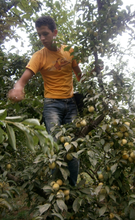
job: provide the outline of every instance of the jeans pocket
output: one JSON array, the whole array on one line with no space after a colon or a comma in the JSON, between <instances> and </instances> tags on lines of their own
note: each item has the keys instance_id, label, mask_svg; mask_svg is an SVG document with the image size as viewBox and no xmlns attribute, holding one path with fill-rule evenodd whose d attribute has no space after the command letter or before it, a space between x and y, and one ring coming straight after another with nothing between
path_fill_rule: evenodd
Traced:
<instances>
[{"instance_id":1,"label":"jeans pocket","mask_svg":"<svg viewBox=\"0 0 135 220\"><path fill-rule=\"evenodd\" d=\"M44 98L44 104L47 105L45 104L50 104L54 103L55 99L48 98Z\"/></svg>"}]
</instances>

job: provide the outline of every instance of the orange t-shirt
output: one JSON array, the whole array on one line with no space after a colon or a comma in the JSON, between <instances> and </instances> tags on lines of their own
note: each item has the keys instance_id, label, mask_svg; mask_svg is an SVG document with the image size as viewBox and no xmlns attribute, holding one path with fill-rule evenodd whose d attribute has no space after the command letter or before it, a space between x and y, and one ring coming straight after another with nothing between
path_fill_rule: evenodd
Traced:
<instances>
[{"instance_id":1,"label":"orange t-shirt","mask_svg":"<svg viewBox=\"0 0 135 220\"><path fill-rule=\"evenodd\" d=\"M73 55L70 55L73 51L72 47L69 51L63 51L66 46L62 45L59 51L51 51L46 48L45 47L33 54L32 58L31 59L27 65L26 68L31 69L34 73L41 72L44 83L44 97L48 98L63 99L69 98L73 96L73 85L72 72L72 68L77 66L78 65L76 61L77 60L73 60Z\"/></svg>"}]
</instances>

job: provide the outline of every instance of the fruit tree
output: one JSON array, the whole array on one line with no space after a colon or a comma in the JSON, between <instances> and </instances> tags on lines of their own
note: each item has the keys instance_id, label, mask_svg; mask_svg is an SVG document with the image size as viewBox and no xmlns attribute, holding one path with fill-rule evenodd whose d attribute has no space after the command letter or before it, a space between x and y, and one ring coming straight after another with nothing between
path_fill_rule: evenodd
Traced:
<instances>
[{"instance_id":1,"label":"fruit tree","mask_svg":"<svg viewBox=\"0 0 135 220\"><path fill-rule=\"evenodd\" d=\"M135 116L134 93L134 72L131 66L128 65L128 61L126 55L130 58L134 57L133 51L134 46L133 42L135 21L134 19L135 13L129 5L124 8L123 3L125 1L117 0L77 1L74 10L68 1L53 1L20 0L9 3L9 1L1 1L1 12L0 19L7 28L8 32L4 26L0 26L1 31L0 68L1 72L0 89L1 98L0 105L0 216L1 220L8 212L11 213L15 206L14 199L19 193L19 188L27 194L28 208L32 216L32 220L41 219L66 219L103 220L116 219L133 220L135 215L135 192L134 188L135 184L134 178L135 170ZM39 74L29 82L25 89L26 97L21 103L13 103L7 99L6 95L9 90L22 73L28 60L32 53L41 47L34 29L33 21L37 18L37 16L45 13L54 17L58 26L59 34L57 39L58 44L63 42L67 44L66 50L69 50L71 46L74 47L74 55L77 60L81 62L83 75L81 83L77 83L74 77L74 88L76 92L82 93L83 97L83 107L74 121L70 124L64 125L59 127L55 125L52 132L55 137L55 142L52 136L48 134L42 120L43 94L43 85ZM7 41L9 37L19 38L14 33L15 27L19 28L24 27L29 35L29 40L32 46L32 50L22 55L9 53L5 52L3 42ZM69 185L68 176L69 178L68 162L74 157L80 159L80 171L76 187ZM122 48L118 42L118 36L122 37L125 32L129 36L127 44L127 48ZM100 68L103 63L104 60L104 69ZM37 87L36 91L32 89Z\"/></svg>"}]
</instances>

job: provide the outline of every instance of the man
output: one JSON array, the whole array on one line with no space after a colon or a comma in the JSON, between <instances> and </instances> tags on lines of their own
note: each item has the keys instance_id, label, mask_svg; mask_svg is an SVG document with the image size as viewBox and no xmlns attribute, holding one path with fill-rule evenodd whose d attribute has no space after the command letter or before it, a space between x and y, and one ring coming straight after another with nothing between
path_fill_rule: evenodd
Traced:
<instances>
[{"instance_id":1,"label":"man","mask_svg":"<svg viewBox=\"0 0 135 220\"><path fill-rule=\"evenodd\" d=\"M15 102L20 101L24 98L24 88L27 83L37 72L41 72L44 83L44 105L43 116L45 125L48 133L51 133L51 129L55 124L60 125L73 122L71 121L76 117L77 113L77 109L75 101L73 95L73 90L72 69L76 75L78 82L81 78L81 71L75 59L70 55L73 51L73 48L68 51L64 51L65 46L63 45L59 48L54 44L54 40L57 35L56 25L53 19L49 16L44 16L39 18L38 18L35 24L38 35L44 47L40 50L33 54L32 58L27 65L25 71L21 77L14 86L14 88L9 91L8 97ZM71 185L75 185L77 180L78 172L79 167L77 159L73 158L68 164L70 175L69 181Z\"/></svg>"}]
</instances>

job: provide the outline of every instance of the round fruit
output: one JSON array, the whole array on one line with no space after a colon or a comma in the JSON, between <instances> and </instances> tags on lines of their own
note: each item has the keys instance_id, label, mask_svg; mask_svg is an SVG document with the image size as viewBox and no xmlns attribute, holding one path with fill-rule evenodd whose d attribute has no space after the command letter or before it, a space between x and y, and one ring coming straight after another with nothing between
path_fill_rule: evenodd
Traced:
<instances>
[{"instance_id":1,"label":"round fruit","mask_svg":"<svg viewBox=\"0 0 135 220\"><path fill-rule=\"evenodd\" d=\"M12 166L10 165L12 164L7 164L6 168L9 170L10 170Z\"/></svg>"},{"instance_id":2,"label":"round fruit","mask_svg":"<svg viewBox=\"0 0 135 220\"><path fill-rule=\"evenodd\" d=\"M70 192L70 190L64 190L63 192L65 196L68 196Z\"/></svg>"},{"instance_id":3,"label":"round fruit","mask_svg":"<svg viewBox=\"0 0 135 220\"><path fill-rule=\"evenodd\" d=\"M71 159L72 161L73 157L71 153L69 153L66 155L66 159L70 161Z\"/></svg>"},{"instance_id":4,"label":"round fruit","mask_svg":"<svg viewBox=\"0 0 135 220\"><path fill-rule=\"evenodd\" d=\"M81 126L80 122L76 122L76 127L79 127L77 128L81 127Z\"/></svg>"},{"instance_id":5,"label":"round fruit","mask_svg":"<svg viewBox=\"0 0 135 220\"><path fill-rule=\"evenodd\" d=\"M133 160L130 156L128 159L131 164L133 161Z\"/></svg>"},{"instance_id":6,"label":"round fruit","mask_svg":"<svg viewBox=\"0 0 135 220\"><path fill-rule=\"evenodd\" d=\"M56 191L60 190L59 189L59 185L60 184L56 183L51 187Z\"/></svg>"},{"instance_id":7,"label":"round fruit","mask_svg":"<svg viewBox=\"0 0 135 220\"><path fill-rule=\"evenodd\" d=\"M121 132L117 132L116 135L120 138L124 137L123 136L123 133Z\"/></svg>"},{"instance_id":8,"label":"round fruit","mask_svg":"<svg viewBox=\"0 0 135 220\"><path fill-rule=\"evenodd\" d=\"M54 154L54 152L52 151L50 153L52 157Z\"/></svg>"},{"instance_id":9,"label":"round fruit","mask_svg":"<svg viewBox=\"0 0 135 220\"><path fill-rule=\"evenodd\" d=\"M65 142L64 147L65 147L70 144L67 142Z\"/></svg>"},{"instance_id":10,"label":"round fruit","mask_svg":"<svg viewBox=\"0 0 135 220\"><path fill-rule=\"evenodd\" d=\"M66 201L69 200L70 196L68 194L65 198Z\"/></svg>"},{"instance_id":11,"label":"round fruit","mask_svg":"<svg viewBox=\"0 0 135 220\"><path fill-rule=\"evenodd\" d=\"M60 138L60 140L63 144L65 140L65 139L62 135Z\"/></svg>"},{"instance_id":12,"label":"round fruit","mask_svg":"<svg viewBox=\"0 0 135 220\"><path fill-rule=\"evenodd\" d=\"M110 146L113 146L114 144L114 142L110 142Z\"/></svg>"},{"instance_id":13,"label":"round fruit","mask_svg":"<svg viewBox=\"0 0 135 220\"><path fill-rule=\"evenodd\" d=\"M128 142L127 141L126 139L122 139L121 143L124 145Z\"/></svg>"},{"instance_id":14,"label":"round fruit","mask_svg":"<svg viewBox=\"0 0 135 220\"><path fill-rule=\"evenodd\" d=\"M64 184L63 183L61 179L59 179L55 182L60 186Z\"/></svg>"},{"instance_id":15,"label":"round fruit","mask_svg":"<svg viewBox=\"0 0 135 220\"><path fill-rule=\"evenodd\" d=\"M126 132L127 130L128 129L124 126L122 126L118 129L122 132Z\"/></svg>"},{"instance_id":16,"label":"round fruit","mask_svg":"<svg viewBox=\"0 0 135 220\"><path fill-rule=\"evenodd\" d=\"M114 218L114 214L112 213L110 213L110 219L113 219Z\"/></svg>"},{"instance_id":17,"label":"round fruit","mask_svg":"<svg viewBox=\"0 0 135 220\"><path fill-rule=\"evenodd\" d=\"M110 171L110 167L108 165L107 167L107 171Z\"/></svg>"},{"instance_id":18,"label":"round fruit","mask_svg":"<svg viewBox=\"0 0 135 220\"><path fill-rule=\"evenodd\" d=\"M103 174L99 174L98 177L100 180L103 180L104 176L103 178Z\"/></svg>"},{"instance_id":19,"label":"round fruit","mask_svg":"<svg viewBox=\"0 0 135 220\"><path fill-rule=\"evenodd\" d=\"M87 124L85 119L80 122L81 126L86 126L86 124Z\"/></svg>"},{"instance_id":20,"label":"round fruit","mask_svg":"<svg viewBox=\"0 0 135 220\"><path fill-rule=\"evenodd\" d=\"M133 159L135 159L135 151L133 151L130 153L130 157Z\"/></svg>"},{"instance_id":21,"label":"round fruit","mask_svg":"<svg viewBox=\"0 0 135 220\"><path fill-rule=\"evenodd\" d=\"M0 183L0 187L3 188L4 185L1 181Z\"/></svg>"},{"instance_id":22,"label":"round fruit","mask_svg":"<svg viewBox=\"0 0 135 220\"><path fill-rule=\"evenodd\" d=\"M49 167L50 169L54 169L56 167L56 163L54 162L50 163L49 162Z\"/></svg>"},{"instance_id":23,"label":"round fruit","mask_svg":"<svg viewBox=\"0 0 135 220\"><path fill-rule=\"evenodd\" d=\"M126 122L123 124L127 124L125 125L130 126L130 122Z\"/></svg>"},{"instance_id":24,"label":"round fruit","mask_svg":"<svg viewBox=\"0 0 135 220\"><path fill-rule=\"evenodd\" d=\"M117 121L114 120L113 123L114 127L115 126L117 125Z\"/></svg>"},{"instance_id":25,"label":"round fruit","mask_svg":"<svg viewBox=\"0 0 135 220\"><path fill-rule=\"evenodd\" d=\"M89 112L94 112L95 108L92 106L91 105L88 109Z\"/></svg>"},{"instance_id":26,"label":"round fruit","mask_svg":"<svg viewBox=\"0 0 135 220\"><path fill-rule=\"evenodd\" d=\"M72 144L71 147L69 150L69 152L73 152L74 150L74 146Z\"/></svg>"},{"instance_id":27,"label":"round fruit","mask_svg":"<svg viewBox=\"0 0 135 220\"><path fill-rule=\"evenodd\" d=\"M101 182L97 185L100 186L104 184Z\"/></svg>"},{"instance_id":28,"label":"round fruit","mask_svg":"<svg viewBox=\"0 0 135 220\"><path fill-rule=\"evenodd\" d=\"M106 194L106 190L105 189L101 189L100 192L100 194Z\"/></svg>"},{"instance_id":29,"label":"round fruit","mask_svg":"<svg viewBox=\"0 0 135 220\"><path fill-rule=\"evenodd\" d=\"M126 152L124 154L123 152L122 158L126 160L130 157L129 156Z\"/></svg>"},{"instance_id":30,"label":"round fruit","mask_svg":"<svg viewBox=\"0 0 135 220\"><path fill-rule=\"evenodd\" d=\"M133 142L128 142L128 146L133 147L134 146Z\"/></svg>"},{"instance_id":31,"label":"round fruit","mask_svg":"<svg viewBox=\"0 0 135 220\"><path fill-rule=\"evenodd\" d=\"M89 132L88 135L91 136L92 136L92 132Z\"/></svg>"},{"instance_id":32,"label":"round fruit","mask_svg":"<svg viewBox=\"0 0 135 220\"><path fill-rule=\"evenodd\" d=\"M124 135L125 137L129 137L129 133L127 132L125 132Z\"/></svg>"}]
</instances>

